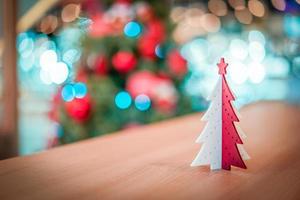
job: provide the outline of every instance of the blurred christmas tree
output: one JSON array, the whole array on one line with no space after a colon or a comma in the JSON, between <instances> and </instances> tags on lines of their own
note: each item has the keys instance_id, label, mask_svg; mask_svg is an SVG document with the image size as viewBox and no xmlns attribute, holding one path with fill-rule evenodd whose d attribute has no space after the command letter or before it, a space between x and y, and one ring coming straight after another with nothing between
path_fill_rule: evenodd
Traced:
<instances>
[{"instance_id":1,"label":"blurred christmas tree","mask_svg":"<svg viewBox=\"0 0 300 200\"><path fill-rule=\"evenodd\" d=\"M54 99L54 106L50 116L61 125L60 143L68 143L86 138L100 135L125 128L169 118L191 112L190 100L184 93L181 82L187 71L186 61L180 55L175 44L171 39L172 24L169 20L169 10L167 2L156 0L150 2L138 1L101 1L89 0L82 7L92 22L82 40L84 52L73 82L68 83L61 88ZM79 19L78 23L85 24L85 20Z\"/></svg>"}]
</instances>

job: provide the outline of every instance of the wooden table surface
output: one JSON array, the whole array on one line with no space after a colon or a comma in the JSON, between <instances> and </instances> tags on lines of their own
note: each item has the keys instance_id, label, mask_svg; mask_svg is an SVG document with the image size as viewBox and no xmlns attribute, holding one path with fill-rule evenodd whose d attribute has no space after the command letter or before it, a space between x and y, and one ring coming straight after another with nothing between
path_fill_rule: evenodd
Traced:
<instances>
[{"instance_id":1,"label":"wooden table surface","mask_svg":"<svg viewBox=\"0 0 300 200\"><path fill-rule=\"evenodd\" d=\"M35 155L4 160L0 162L0 200L6 200L15 199L19 200L76 199L84 200L89 199L193 199L273 199L300 199L300 111L299 107L276 102L254 104L246 107L241 112L242 116L240 125L248 137L244 140L246 149L253 159L246 161L248 169L244 170L233 167L232 171L217 171L211 172L208 167L191 168L190 164L200 148L200 144L193 143L205 124L200 121L201 114L196 114L134 129L61 147Z\"/></svg>"}]
</instances>

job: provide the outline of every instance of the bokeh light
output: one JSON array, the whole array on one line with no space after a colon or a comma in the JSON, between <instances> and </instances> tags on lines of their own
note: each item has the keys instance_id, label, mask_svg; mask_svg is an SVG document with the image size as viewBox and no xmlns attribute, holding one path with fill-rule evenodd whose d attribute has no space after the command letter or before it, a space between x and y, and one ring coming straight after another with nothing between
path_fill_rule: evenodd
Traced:
<instances>
[{"instance_id":1,"label":"bokeh light","mask_svg":"<svg viewBox=\"0 0 300 200\"><path fill-rule=\"evenodd\" d=\"M295 57L292 62L292 67L293 71L297 78L300 78L300 56L296 57Z\"/></svg>"},{"instance_id":2,"label":"bokeh light","mask_svg":"<svg viewBox=\"0 0 300 200\"><path fill-rule=\"evenodd\" d=\"M66 81L68 77L69 73L69 70L66 64L62 62L59 62L52 65L49 71L49 72L51 79L52 82L56 84L60 84Z\"/></svg>"},{"instance_id":3,"label":"bokeh light","mask_svg":"<svg viewBox=\"0 0 300 200\"><path fill-rule=\"evenodd\" d=\"M80 82L76 83L73 85L73 86L75 93L75 97L78 98L82 98L86 96L87 92L87 87L84 83Z\"/></svg>"},{"instance_id":4,"label":"bokeh light","mask_svg":"<svg viewBox=\"0 0 300 200\"><path fill-rule=\"evenodd\" d=\"M66 84L63 88L61 92L62 99L67 102L69 102L73 100L75 96L75 91L73 85L70 84Z\"/></svg>"},{"instance_id":5,"label":"bokeh light","mask_svg":"<svg viewBox=\"0 0 300 200\"><path fill-rule=\"evenodd\" d=\"M219 18L213 14L211 14L207 13L207 14L202 15L200 19L201 19L201 23L204 30L208 32L215 32L219 31L219 30L221 26L221 22Z\"/></svg>"},{"instance_id":6,"label":"bokeh light","mask_svg":"<svg viewBox=\"0 0 300 200\"><path fill-rule=\"evenodd\" d=\"M54 66L57 62L57 55L55 51L53 50L48 50L44 51L40 57L40 66L45 70L46 70L50 68L52 67L50 66Z\"/></svg>"},{"instance_id":7,"label":"bokeh light","mask_svg":"<svg viewBox=\"0 0 300 200\"><path fill-rule=\"evenodd\" d=\"M47 39L48 40L46 40L42 42L41 41L40 47L37 47L42 51L47 50L51 50L56 51L57 49L55 42Z\"/></svg>"},{"instance_id":8,"label":"bokeh light","mask_svg":"<svg viewBox=\"0 0 300 200\"><path fill-rule=\"evenodd\" d=\"M262 32L255 30L253 30L249 32L248 38L249 42L258 42L262 44L263 45L265 45L266 42L265 37Z\"/></svg>"},{"instance_id":9,"label":"bokeh light","mask_svg":"<svg viewBox=\"0 0 300 200\"><path fill-rule=\"evenodd\" d=\"M28 37L27 37L22 40L21 41L18 46L18 51L23 58L25 58L29 56L30 56L34 49L34 43L32 38Z\"/></svg>"},{"instance_id":10,"label":"bokeh light","mask_svg":"<svg viewBox=\"0 0 300 200\"><path fill-rule=\"evenodd\" d=\"M42 19L41 23L40 24L40 31L46 34L49 34L54 32L58 25L58 20L56 16L50 15Z\"/></svg>"},{"instance_id":11,"label":"bokeh light","mask_svg":"<svg viewBox=\"0 0 300 200\"><path fill-rule=\"evenodd\" d=\"M148 96L144 94L142 94L138 95L135 99L135 106L138 110L143 111L145 111L149 109L151 105L151 101L149 97Z\"/></svg>"},{"instance_id":12,"label":"bokeh light","mask_svg":"<svg viewBox=\"0 0 300 200\"><path fill-rule=\"evenodd\" d=\"M155 48L155 53L157 57L162 58L164 57L162 49L160 45L157 45Z\"/></svg>"},{"instance_id":13,"label":"bokeh light","mask_svg":"<svg viewBox=\"0 0 300 200\"><path fill-rule=\"evenodd\" d=\"M173 22L176 23L180 22L181 20L185 18L185 14L186 8L179 6L176 7L171 10L170 17Z\"/></svg>"},{"instance_id":14,"label":"bokeh light","mask_svg":"<svg viewBox=\"0 0 300 200\"><path fill-rule=\"evenodd\" d=\"M201 9L197 7L193 8L191 8L186 11L185 14L185 18L182 20L186 26L193 28L203 29L202 28L202 22L201 22L204 11Z\"/></svg>"},{"instance_id":15,"label":"bokeh light","mask_svg":"<svg viewBox=\"0 0 300 200\"><path fill-rule=\"evenodd\" d=\"M271 0L271 2L274 7L275 8L280 11L284 11L286 7L286 3L285 0Z\"/></svg>"},{"instance_id":16,"label":"bokeh light","mask_svg":"<svg viewBox=\"0 0 300 200\"><path fill-rule=\"evenodd\" d=\"M41 69L40 72L39 76L40 74L40 79L44 84L49 85L52 83L51 78L48 71Z\"/></svg>"},{"instance_id":17,"label":"bokeh light","mask_svg":"<svg viewBox=\"0 0 300 200\"><path fill-rule=\"evenodd\" d=\"M69 4L65 6L62 11L61 16L62 20L65 22L71 22L75 20L77 17L78 19L79 13L80 15L81 8L79 4Z\"/></svg>"},{"instance_id":18,"label":"bokeh light","mask_svg":"<svg viewBox=\"0 0 300 200\"><path fill-rule=\"evenodd\" d=\"M288 36L292 38L300 38L300 16L295 16L287 14L287 15L284 16L283 27L284 27L284 31L287 35Z\"/></svg>"},{"instance_id":19,"label":"bokeh light","mask_svg":"<svg viewBox=\"0 0 300 200\"><path fill-rule=\"evenodd\" d=\"M264 80L266 73L265 68L261 63L253 62L248 65L248 73L249 79L252 83L256 83L256 84L260 83Z\"/></svg>"},{"instance_id":20,"label":"bokeh light","mask_svg":"<svg viewBox=\"0 0 300 200\"><path fill-rule=\"evenodd\" d=\"M249 56L253 59L251 60L256 60L254 61L260 62L264 59L265 55L265 51L264 47L261 43L257 42L254 41L249 44Z\"/></svg>"},{"instance_id":21,"label":"bokeh light","mask_svg":"<svg viewBox=\"0 0 300 200\"><path fill-rule=\"evenodd\" d=\"M124 30L124 34L128 37L137 37L141 32L141 27L139 23L134 21L130 21L132 22L129 22L125 25Z\"/></svg>"},{"instance_id":22,"label":"bokeh light","mask_svg":"<svg viewBox=\"0 0 300 200\"><path fill-rule=\"evenodd\" d=\"M249 11L255 16L259 17L263 17L265 13L265 9L263 3L261 1L257 0L249 0L248 3Z\"/></svg>"},{"instance_id":23,"label":"bokeh light","mask_svg":"<svg viewBox=\"0 0 300 200\"><path fill-rule=\"evenodd\" d=\"M227 7L226 3L222 0L209 0L208 4L208 8L211 12L217 16L225 16L227 13Z\"/></svg>"},{"instance_id":24,"label":"bokeh light","mask_svg":"<svg viewBox=\"0 0 300 200\"><path fill-rule=\"evenodd\" d=\"M230 0L228 1L230 6L236 10L241 10L245 8L245 0Z\"/></svg>"},{"instance_id":25,"label":"bokeh light","mask_svg":"<svg viewBox=\"0 0 300 200\"><path fill-rule=\"evenodd\" d=\"M21 68L22 70L26 71L26 72L31 70L32 69L33 69L35 62L35 58L34 54L30 54L30 56L24 58L24 57L18 60L18 64Z\"/></svg>"},{"instance_id":26,"label":"bokeh light","mask_svg":"<svg viewBox=\"0 0 300 200\"><path fill-rule=\"evenodd\" d=\"M230 44L229 49L231 55L235 58L241 60L243 60L247 57L248 53L248 49L247 51L248 46L246 42L242 40L238 39L233 39Z\"/></svg>"},{"instance_id":27,"label":"bokeh light","mask_svg":"<svg viewBox=\"0 0 300 200\"><path fill-rule=\"evenodd\" d=\"M248 77L247 73L247 69L245 65L241 62L237 61L231 64L230 68L228 68L228 73L232 81L236 84L242 84L246 81Z\"/></svg>"},{"instance_id":28,"label":"bokeh light","mask_svg":"<svg viewBox=\"0 0 300 200\"><path fill-rule=\"evenodd\" d=\"M72 48L74 49L70 49L66 51L63 55L62 60L70 66L74 63L78 61L79 60L81 55L81 51L78 49Z\"/></svg>"},{"instance_id":29,"label":"bokeh light","mask_svg":"<svg viewBox=\"0 0 300 200\"><path fill-rule=\"evenodd\" d=\"M208 43L206 40L198 38L185 44L181 49L181 53L184 58L190 62L195 63L196 63L203 60L207 58L210 52L210 48Z\"/></svg>"},{"instance_id":30,"label":"bokeh light","mask_svg":"<svg viewBox=\"0 0 300 200\"><path fill-rule=\"evenodd\" d=\"M115 97L115 103L117 107L121 109L125 109L129 108L130 104L131 106L132 101L131 97L129 93L125 91L122 91L118 93L117 94Z\"/></svg>"},{"instance_id":31,"label":"bokeh light","mask_svg":"<svg viewBox=\"0 0 300 200\"><path fill-rule=\"evenodd\" d=\"M288 77L289 71L289 64L288 60L283 57L269 56L263 61L263 63L267 70L267 75L271 78L277 78L284 79Z\"/></svg>"},{"instance_id":32,"label":"bokeh light","mask_svg":"<svg viewBox=\"0 0 300 200\"><path fill-rule=\"evenodd\" d=\"M249 10L246 8L245 8L241 10L235 10L235 12L234 12L237 19L240 23L245 24L251 24L251 23L253 19L253 17Z\"/></svg>"}]
</instances>

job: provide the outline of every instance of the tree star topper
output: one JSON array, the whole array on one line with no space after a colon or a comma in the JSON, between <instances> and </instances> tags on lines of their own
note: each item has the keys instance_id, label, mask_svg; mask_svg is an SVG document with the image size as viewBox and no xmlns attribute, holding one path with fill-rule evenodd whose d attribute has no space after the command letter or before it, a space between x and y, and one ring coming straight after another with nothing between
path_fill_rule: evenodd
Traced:
<instances>
[{"instance_id":1,"label":"tree star topper","mask_svg":"<svg viewBox=\"0 0 300 200\"><path fill-rule=\"evenodd\" d=\"M219 74L221 74L222 75L227 73L226 69L228 65L227 62L226 64L224 58L221 58L220 63L217 64L219 68Z\"/></svg>"},{"instance_id":2,"label":"tree star topper","mask_svg":"<svg viewBox=\"0 0 300 200\"><path fill-rule=\"evenodd\" d=\"M230 102L235 100L234 96L229 87L226 80L226 69L228 65L222 57L219 64L217 64L219 68L219 79L209 99L211 103L207 111L201 119L208 122L202 132L195 142L203 144L200 151L190 166L195 166L210 165L211 170L216 170L221 169L230 170L232 165L234 166L246 169L246 164L242 161L250 158L242 146L243 143L241 138L245 138L245 136L239 127L234 123L239 121L234 107Z\"/></svg>"}]
</instances>

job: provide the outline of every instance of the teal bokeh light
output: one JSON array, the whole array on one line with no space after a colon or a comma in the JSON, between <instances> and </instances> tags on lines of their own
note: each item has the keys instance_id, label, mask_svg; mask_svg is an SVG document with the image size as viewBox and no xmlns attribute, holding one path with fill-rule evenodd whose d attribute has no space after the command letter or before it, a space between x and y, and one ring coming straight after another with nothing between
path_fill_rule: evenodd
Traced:
<instances>
[{"instance_id":1,"label":"teal bokeh light","mask_svg":"<svg viewBox=\"0 0 300 200\"><path fill-rule=\"evenodd\" d=\"M293 38L300 38L300 16L296 16L288 14L284 16L283 25L284 31L288 37Z\"/></svg>"},{"instance_id":2,"label":"teal bokeh light","mask_svg":"<svg viewBox=\"0 0 300 200\"><path fill-rule=\"evenodd\" d=\"M155 48L155 52L156 56L160 58L164 58L164 56L162 48L160 45L157 45Z\"/></svg>"},{"instance_id":3,"label":"teal bokeh light","mask_svg":"<svg viewBox=\"0 0 300 200\"><path fill-rule=\"evenodd\" d=\"M115 103L118 108L122 109L126 109L131 105L132 101L131 97L129 93L125 91L122 91L118 93L115 98Z\"/></svg>"},{"instance_id":4,"label":"teal bokeh light","mask_svg":"<svg viewBox=\"0 0 300 200\"><path fill-rule=\"evenodd\" d=\"M151 101L149 97L147 95L143 94L139 95L135 98L135 106L138 110L143 111L145 111L149 109L151 105Z\"/></svg>"},{"instance_id":5,"label":"teal bokeh light","mask_svg":"<svg viewBox=\"0 0 300 200\"><path fill-rule=\"evenodd\" d=\"M68 84L64 86L61 92L61 95L64 101L69 102L73 100L75 96L75 92L74 87L70 84Z\"/></svg>"},{"instance_id":6,"label":"teal bokeh light","mask_svg":"<svg viewBox=\"0 0 300 200\"><path fill-rule=\"evenodd\" d=\"M141 27L139 23L132 21L128 23L127 23L124 28L124 34L128 37L137 37L141 32Z\"/></svg>"},{"instance_id":7,"label":"teal bokeh light","mask_svg":"<svg viewBox=\"0 0 300 200\"><path fill-rule=\"evenodd\" d=\"M84 83L80 82L76 83L75 83L73 87L75 92L75 97L78 98L83 98L87 93L87 87Z\"/></svg>"}]
</instances>

